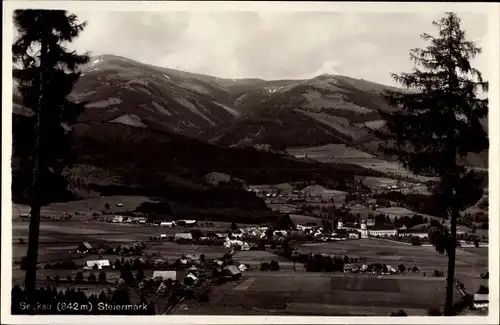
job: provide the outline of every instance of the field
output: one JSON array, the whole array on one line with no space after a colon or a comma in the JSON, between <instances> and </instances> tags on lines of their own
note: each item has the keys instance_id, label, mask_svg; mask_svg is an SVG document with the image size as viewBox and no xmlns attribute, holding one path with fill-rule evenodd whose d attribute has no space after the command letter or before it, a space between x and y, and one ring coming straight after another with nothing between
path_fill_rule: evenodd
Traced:
<instances>
[{"instance_id":1,"label":"field","mask_svg":"<svg viewBox=\"0 0 500 325\"><path fill-rule=\"evenodd\" d=\"M434 219L440 222L444 219L440 218L426 214L420 213L401 207L388 207L386 208L380 208L376 209L376 212L384 214L389 216L389 217L393 222L396 217L401 218L399 217L404 217L406 216L411 217L417 214L429 219Z\"/></svg>"},{"instance_id":2,"label":"field","mask_svg":"<svg viewBox=\"0 0 500 325\"><path fill-rule=\"evenodd\" d=\"M213 287L209 302L203 303L188 301L175 308L173 314L194 314L327 315L347 316L358 315L385 316L402 308L410 315L425 315L429 308L442 306L444 299L445 278L431 277L433 270L447 271L447 257L436 253L433 247L419 247L378 239L362 239L337 242L297 244L296 248L302 252L323 253L362 258L362 263L382 263L396 267L400 264L410 267L417 266L421 272L394 276L381 276L364 274L316 273L306 272L301 264L297 263L296 271L292 270L292 262L269 251L235 251L234 261L250 265L250 270L244 272L241 280ZM151 236L187 231L187 228L174 228L127 224L117 224L94 221L89 218L76 216L68 221L42 221L40 235L40 259L41 264L71 258L77 265L82 265L86 260L97 259L96 255L81 257L73 251L80 242L85 241L96 247L103 243L115 245L147 240ZM487 285L489 281L480 279L479 274L488 270L488 248L465 248L457 250L456 271L457 279L464 283L467 292L475 293L480 285ZM228 249L221 246L180 245L170 242L147 243L146 254L158 253L169 262L187 253L204 254L208 260L221 257ZM18 242L20 238L27 240L28 222L18 216L13 216L13 260L19 260L26 252L27 245ZM63 279L69 275L74 277L79 270L40 270L38 276L40 285L54 284L45 278L58 276ZM269 262L274 259L280 263L280 271L260 272L259 267L261 262ZM71 212L80 209L101 207L102 201L96 200L93 204L62 208L49 211ZM22 285L24 276L18 265L13 265L13 283ZM98 293L110 285L84 284L85 291ZM229 224L215 222L211 228L196 227L203 230L218 231L228 229ZM107 278L112 283L118 279L119 273L108 269ZM119 256L105 254L104 259L116 260ZM58 287L63 288L75 285L61 283ZM115 198L116 202L121 201L128 206L124 198ZM93 271L83 271L85 279Z\"/></svg>"},{"instance_id":3,"label":"field","mask_svg":"<svg viewBox=\"0 0 500 325\"><path fill-rule=\"evenodd\" d=\"M299 269L295 272L283 267L279 272L267 272L251 271L245 272L242 281L225 285L214 289L209 302L201 304L186 302L174 310L174 314L198 314L287 315L364 316L386 316L402 308L411 316L425 316L429 308L443 308L446 277L433 277L430 273L436 269L446 272L447 258L436 253L432 247L417 247L373 239L362 240L299 245L301 251L319 252L367 258L363 263L384 263L395 267L399 264L404 264L408 267L418 266L422 272L399 275L390 275L380 276L368 274L334 273L310 273ZM487 270L487 248L470 248L457 250L457 279L464 283L466 291L475 293L480 285L488 285L488 280L480 279L479 274ZM257 252L241 252L252 256ZM456 298L461 296L455 291Z\"/></svg>"},{"instance_id":4,"label":"field","mask_svg":"<svg viewBox=\"0 0 500 325\"><path fill-rule=\"evenodd\" d=\"M444 300L444 278L422 278L417 279L403 278L379 278L370 276L342 274L332 275L313 273L280 271L275 273L263 272L247 272L244 281L230 287L222 288L217 292L213 294L213 298L208 304L185 305L173 312L177 314L232 314L236 312L243 314L256 314L348 316L360 315L386 316L395 311L403 309L410 315L426 315L427 309L434 307L441 306Z\"/></svg>"},{"instance_id":5,"label":"field","mask_svg":"<svg viewBox=\"0 0 500 325\"><path fill-rule=\"evenodd\" d=\"M73 214L78 213L84 216L91 216L93 212L101 213L102 211L106 211L110 213L114 213L126 211L134 211L142 202L152 202L152 200L146 197L140 196L102 196L100 197L94 197L83 200L59 203L52 203L42 208L41 212L42 216L61 216L65 213ZM12 210L13 216L27 215L31 209L28 206L20 204L13 204ZM104 208L107 202L110 206L109 209ZM116 207L120 203L124 205L121 207Z\"/></svg>"},{"instance_id":6,"label":"field","mask_svg":"<svg viewBox=\"0 0 500 325\"><path fill-rule=\"evenodd\" d=\"M428 177L418 176L412 173L397 163L379 159L366 152L351 148L343 144L329 144L325 146L297 148L290 148L286 151L291 155L297 158L306 158L315 160L326 163L344 163L353 164L387 174L392 174L400 176L406 176L423 182L433 179Z\"/></svg>"}]
</instances>

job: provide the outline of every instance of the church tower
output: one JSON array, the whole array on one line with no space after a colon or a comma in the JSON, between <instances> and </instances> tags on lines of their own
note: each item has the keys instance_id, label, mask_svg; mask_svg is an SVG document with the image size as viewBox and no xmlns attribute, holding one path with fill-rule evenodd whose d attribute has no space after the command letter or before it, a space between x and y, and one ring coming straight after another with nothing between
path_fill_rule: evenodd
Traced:
<instances>
[{"instance_id":1,"label":"church tower","mask_svg":"<svg viewBox=\"0 0 500 325\"><path fill-rule=\"evenodd\" d=\"M367 224L365 219L363 219L361 223L360 228L361 238L368 238Z\"/></svg>"},{"instance_id":2,"label":"church tower","mask_svg":"<svg viewBox=\"0 0 500 325\"><path fill-rule=\"evenodd\" d=\"M339 220L338 218L337 229L339 230L343 229L343 220L341 217Z\"/></svg>"}]
</instances>

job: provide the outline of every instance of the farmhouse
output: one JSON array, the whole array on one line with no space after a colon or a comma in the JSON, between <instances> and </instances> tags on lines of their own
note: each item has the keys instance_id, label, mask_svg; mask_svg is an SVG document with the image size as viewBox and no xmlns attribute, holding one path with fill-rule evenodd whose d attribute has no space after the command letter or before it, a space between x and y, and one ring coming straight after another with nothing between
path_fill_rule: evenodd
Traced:
<instances>
[{"instance_id":1,"label":"farmhouse","mask_svg":"<svg viewBox=\"0 0 500 325\"><path fill-rule=\"evenodd\" d=\"M344 264L344 272L345 272L352 271L350 272L356 271L358 270L358 266L355 264Z\"/></svg>"},{"instance_id":2,"label":"farmhouse","mask_svg":"<svg viewBox=\"0 0 500 325\"><path fill-rule=\"evenodd\" d=\"M124 222L124 218L125 220L124 216L122 216L116 215L112 220L113 223L120 223Z\"/></svg>"},{"instance_id":3,"label":"farmhouse","mask_svg":"<svg viewBox=\"0 0 500 325\"><path fill-rule=\"evenodd\" d=\"M86 263L84 267L84 269L93 269L97 267L97 269L101 269L110 268L110 264L109 260L89 260L91 261L86 261Z\"/></svg>"},{"instance_id":4,"label":"farmhouse","mask_svg":"<svg viewBox=\"0 0 500 325\"><path fill-rule=\"evenodd\" d=\"M152 278L155 279L161 279L165 281L166 280L170 279L173 281L180 280L184 279L184 276L185 272L172 270L154 270L153 273Z\"/></svg>"},{"instance_id":5,"label":"farmhouse","mask_svg":"<svg viewBox=\"0 0 500 325\"><path fill-rule=\"evenodd\" d=\"M477 309L481 309L488 308L489 304L489 301L488 294L474 294L473 301L473 307Z\"/></svg>"},{"instance_id":6,"label":"farmhouse","mask_svg":"<svg viewBox=\"0 0 500 325\"><path fill-rule=\"evenodd\" d=\"M230 278L235 280L241 278L242 274L240 270L234 265L229 265L223 268L221 275L225 278Z\"/></svg>"},{"instance_id":7,"label":"farmhouse","mask_svg":"<svg viewBox=\"0 0 500 325\"><path fill-rule=\"evenodd\" d=\"M193 238L191 233L176 233L174 237L174 239L175 241L180 240L192 240Z\"/></svg>"},{"instance_id":8,"label":"farmhouse","mask_svg":"<svg viewBox=\"0 0 500 325\"><path fill-rule=\"evenodd\" d=\"M378 226L368 227L368 235L371 236L395 236L398 234L398 230L394 227L390 225L380 225Z\"/></svg>"},{"instance_id":9,"label":"farmhouse","mask_svg":"<svg viewBox=\"0 0 500 325\"><path fill-rule=\"evenodd\" d=\"M162 222L161 221L160 226L167 227L171 227L175 226L175 223L173 222Z\"/></svg>"},{"instance_id":10,"label":"farmhouse","mask_svg":"<svg viewBox=\"0 0 500 325\"><path fill-rule=\"evenodd\" d=\"M396 236L398 233L398 229L391 225L381 225L367 226L366 220L362 220L361 224L355 223L343 224L342 219L339 219L337 225L337 230L341 230L344 229L348 231L356 231L360 233L362 238L366 238L369 236Z\"/></svg>"},{"instance_id":11,"label":"farmhouse","mask_svg":"<svg viewBox=\"0 0 500 325\"><path fill-rule=\"evenodd\" d=\"M428 237L428 233L427 232L423 230L413 229L409 229L405 230L400 228L398 231L398 235L402 237L418 237L424 239L425 239Z\"/></svg>"},{"instance_id":12,"label":"farmhouse","mask_svg":"<svg viewBox=\"0 0 500 325\"><path fill-rule=\"evenodd\" d=\"M367 226L370 227L375 226L375 219L373 218L368 218L367 221Z\"/></svg>"},{"instance_id":13,"label":"farmhouse","mask_svg":"<svg viewBox=\"0 0 500 325\"><path fill-rule=\"evenodd\" d=\"M87 253L92 250L93 250L92 246L87 242L82 242L77 248L77 252L80 253Z\"/></svg>"},{"instance_id":14,"label":"farmhouse","mask_svg":"<svg viewBox=\"0 0 500 325\"><path fill-rule=\"evenodd\" d=\"M178 220L177 222L176 220L176 225L180 226L191 227L195 226L197 224L197 220Z\"/></svg>"},{"instance_id":15,"label":"farmhouse","mask_svg":"<svg viewBox=\"0 0 500 325\"><path fill-rule=\"evenodd\" d=\"M184 278L184 282L188 285L192 285L196 283L197 280L198 282L198 277L197 277L192 273L191 272Z\"/></svg>"}]
</instances>

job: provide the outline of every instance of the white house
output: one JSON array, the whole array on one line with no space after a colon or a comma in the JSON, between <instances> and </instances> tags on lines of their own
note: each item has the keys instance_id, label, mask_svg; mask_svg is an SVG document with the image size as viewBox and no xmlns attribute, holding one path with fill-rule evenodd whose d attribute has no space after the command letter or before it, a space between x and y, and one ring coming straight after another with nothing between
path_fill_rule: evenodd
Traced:
<instances>
[{"instance_id":1,"label":"white house","mask_svg":"<svg viewBox=\"0 0 500 325\"><path fill-rule=\"evenodd\" d=\"M122 223L124 221L124 217L119 215L116 215L112 220L113 223Z\"/></svg>"},{"instance_id":2,"label":"white house","mask_svg":"<svg viewBox=\"0 0 500 325\"><path fill-rule=\"evenodd\" d=\"M90 261L86 261L85 264L84 269L93 269L97 264L97 269L110 268L111 265L110 264L109 260L88 260Z\"/></svg>"},{"instance_id":3,"label":"white house","mask_svg":"<svg viewBox=\"0 0 500 325\"><path fill-rule=\"evenodd\" d=\"M372 227L375 226L375 219L373 218L368 218L366 221L368 227Z\"/></svg>"},{"instance_id":4,"label":"white house","mask_svg":"<svg viewBox=\"0 0 500 325\"><path fill-rule=\"evenodd\" d=\"M367 232L368 232L368 236L395 236L398 234L398 230L394 227L389 225L382 225L378 226L368 227Z\"/></svg>"},{"instance_id":5,"label":"white house","mask_svg":"<svg viewBox=\"0 0 500 325\"><path fill-rule=\"evenodd\" d=\"M175 226L175 222L162 222L161 221L160 226L168 227L172 227Z\"/></svg>"}]
</instances>

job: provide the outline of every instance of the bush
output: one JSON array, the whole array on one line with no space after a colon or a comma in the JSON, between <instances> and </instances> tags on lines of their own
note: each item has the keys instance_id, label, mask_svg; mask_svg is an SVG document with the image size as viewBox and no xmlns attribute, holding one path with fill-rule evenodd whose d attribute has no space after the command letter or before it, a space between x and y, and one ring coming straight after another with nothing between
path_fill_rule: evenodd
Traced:
<instances>
[{"instance_id":1,"label":"bush","mask_svg":"<svg viewBox=\"0 0 500 325\"><path fill-rule=\"evenodd\" d=\"M60 280L60 277L59 276L55 276L55 278L54 279L56 284L58 284Z\"/></svg>"},{"instance_id":2,"label":"bush","mask_svg":"<svg viewBox=\"0 0 500 325\"><path fill-rule=\"evenodd\" d=\"M83 273L81 272L77 272L77 273L75 277L75 283L82 283L84 278Z\"/></svg>"},{"instance_id":3,"label":"bush","mask_svg":"<svg viewBox=\"0 0 500 325\"><path fill-rule=\"evenodd\" d=\"M94 273L90 273L92 274L89 274L88 278L88 282L91 283L95 283L97 279L96 278L95 274Z\"/></svg>"},{"instance_id":4,"label":"bush","mask_svg":"<svg viewBox=\"0 0 500 325\"><path fill-rule=\"evenodd\" d=\"M402 310L400 310L395 313L394 312L390 314L392 315L390 316L408 316L406 312L405 311L401 309Z\"/></svg>"},{"instance_id":5,"label":"bush","mask_svg":"<svg viewBox=\"0 0 500 325\"><path fill-rule=\"evenodd\" d=\"M272 271L276 271L280 270L280 267L278 262L273 260L273 261L270 262L269 269Z\"/></svg>"},{"instance_id":6,"label":"bush","mask_svg":"<svg viewBox=\"0 0 500 325\"><path fill-rule=\"evenodd\" d=\"M444 273L438 270L434 270L433 272L433 276L438 277L443 277L444 275Z\"/></svg>"},{"instance_id":7,"label":"bush","mask_svg":"<svg viewBox=\"0 0 500 325\"><path fill-rule=\"evenodd\" d=\"M101 283L105 283L107 282L106 273L107 272L102 271L99 273L98 280Z\"/></svg>"},{"instance_id":8,"label":"bush","mask_svg":"<svg viewBox=\"0 0 500 325\"><path fill-rule=\"evenodd\" d=\"M270 267L269 265L270 264L266 262L262 262L260 265L260 270L263 271L268 271Z\"/></svg>"},{"instance_id":9,"label":"bush","mask_svg":"<svg viewBox=\"0 0 500 325\"><path fill-rule=\"evenodd\" d=\"M73 280L71 276L69 274L66 278L67 282L71 283L72 281L73 283Z\"/></svg>"},{"instance_id":10,"label":"bush","mask_svg":"<svg viewBox=\"0 0 500 325\"><path fill-rule=\"evenodd\" d=\"M442 315L441 311L437 308L430 308L428 311L428 316L442 316Z\"/></svg>"}]
</instances>

